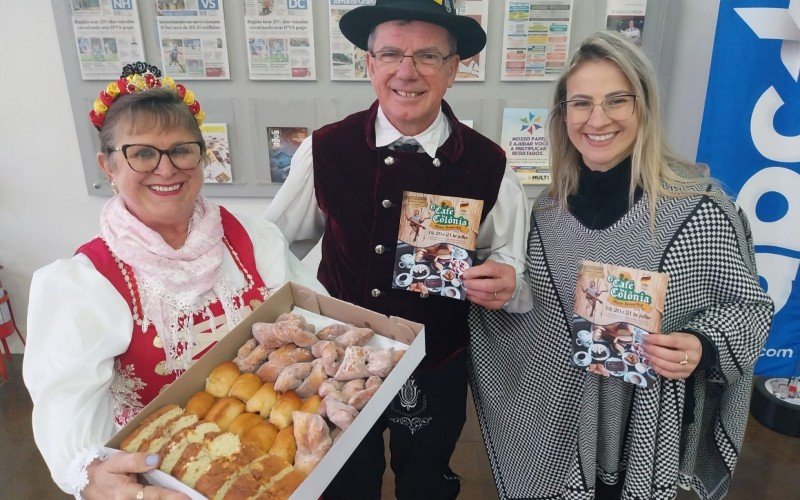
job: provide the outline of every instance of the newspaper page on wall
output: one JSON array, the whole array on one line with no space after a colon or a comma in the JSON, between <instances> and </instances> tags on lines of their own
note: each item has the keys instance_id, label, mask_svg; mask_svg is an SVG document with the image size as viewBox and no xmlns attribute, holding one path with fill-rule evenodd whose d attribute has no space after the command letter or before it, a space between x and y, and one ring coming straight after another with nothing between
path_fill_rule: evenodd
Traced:
<instances>
[{"instance_id":1,"label":"newspaper page on wall","mask_svg":"<svg viewBox=\"0 0 800 500\"><path fill-rule=\"evenodd\" d=\"M550 184L550 171L549 144L545 128L548 115L548 109L524 108L505 108L503 114L503 120L500 145L506 151L507 165L514 170L522 184Z\"/></svg>"},{"instance_id":2,"label":"newspaper page on wall","mask_svg":"<svg viewBox=\"0 0 800 500\"><path fill-rule=\"evenodd\" d=\"M567 61L572 14L573 0L506 0L504 27L501 80L506 81L541 80L555 80L565 66Z\"/></svg>"},{"instance_id":3,"label":"newspaper page on wall","mask_svg":"<svg viewBox=\"0 0 800 500\"><path fill-rule=\"evenodd\" d=\"M457 79L461 81L485 81L486 55L486 48L478 54L466 59L462 59L459 63ZM488 7L489 0L459 0L456 4L456 9L458 14L473 18L487 31L489 6Z\"/></svg>"},{"instance_id":4,"label":"newspaper page on wall","mask_svg":"<svg viewBox=\"0 0 800 500\"><path fill-rule=\"evenodd\" d=\"M139 17L137 0L71 0L73 30L80 63L81 75L84 80L112 80L118 78L124 65L145 59L142 41L141 23Z\"/></svg>"},{"instance_id":5,"label":"newspaper page on wall","mask_svg":"<svg viewBox=\"0 0 800 500\"><path fill-rule=\"evenodd\" d=\"M206 144L206 161L203 169L204 173L204 183L233 183L232 168L230 154L230 148L227 131L227 124L223 123L204 123L200 127L203 138Z\"/></svg>"},{"instance_id":6,"label":"newspaper page on wall","mask_svg":"<svg viewBox=\"0 0 800 500\"><path fill-rule=\"evenodd\" d=\"M339 29L339 21L346 12L363 5L374 5L376 0L329 0L330 58L331 80L344 80L367 81L368 77L366 65L366 52L356 47L346 39Z\"/></svg>"},{"instance_id":7,"label":"newspaper page on wall","mask_svg":"<svg viewBox=\"0 0 800 500\"><path fill-rule=\"evenodd\" d=\"M218 80L230 79L229 65L222 0L156 0L159 49L164 73L176 79L183 80L197 79Z\"/></svg>"},{"instance_id":8,"label":"newspaper page on wall","mask_svg":"<svg viewBox=\"0 0 800 500\"><path fill-rule=\"evenodd\" d=\"M248 65L250 80L316 80L312 0L244 0L245 12L245 30L247 42Z\"/></svg>"},{"instance_id":9,"label":"newspaper page on wall","mask_svg":"<svg viewBox=\"0 0 800 500\"><path fill-rule=\"evenodd\" d=\"M610 31L617 31L638 46L642 45L642 35L644 31L646 7L647 0L607 0L606 15L606 29Z\"/></svg>"}]
</instances>

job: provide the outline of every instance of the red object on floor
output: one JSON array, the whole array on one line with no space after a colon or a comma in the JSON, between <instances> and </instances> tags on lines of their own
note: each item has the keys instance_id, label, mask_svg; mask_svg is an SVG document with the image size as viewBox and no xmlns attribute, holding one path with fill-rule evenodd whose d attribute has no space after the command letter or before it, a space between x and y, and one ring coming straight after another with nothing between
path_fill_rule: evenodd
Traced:
<instances>
[{"instance_id":1,"label":"red object on floor","mask_svg":"<svg viewBox=\"0 0 800 500\"><path fill-rule=\"evenodd\" d=\"M7 380L9 374L3 357L4 353L8 359L9 363L12 362L11 352L6 339L16 332L25 346L25 341L21 333L16 327L10 300L7 292L3 288L0 282L0 293L3 293L0 297L0 344L3 344L0 348L0 376Z\"/></svg>"}]
</instances>

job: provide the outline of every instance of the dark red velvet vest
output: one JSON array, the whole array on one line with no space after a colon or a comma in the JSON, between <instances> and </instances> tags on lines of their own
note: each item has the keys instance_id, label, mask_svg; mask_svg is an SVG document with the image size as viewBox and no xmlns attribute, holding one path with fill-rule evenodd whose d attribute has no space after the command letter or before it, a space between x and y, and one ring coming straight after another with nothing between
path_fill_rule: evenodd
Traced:
<instances>
[{"instance_id":1,"label":"dark red velvet vest","mask_svg":"<svg viewBox=\"0 0 800 500\"><path fill-rule=\"evenodd\" d=\"M166 356L154 326L150 324L147 330L143 330L139 290L131 266L118 260L101 238L97 237L79 248L76 253L82 253L90 259L95 267L116 289L128 304L134 319L131 340L127 350L115 358L119 366L117 376L124 379L122 393L117 396L128 403L115 408L115 417L118 424L123 425L137 414L140 409L158 395L163 388L173 382L180 373L166 371L164 367ZM257 271L251 239L239 221L222 206L220 212L224 236L223 241L233 257L239 269L245 277L245 287L241 294L244 305L234 296L234 305L239 308L243 316L263 302L267 295L267 288ZM218 299L207 306L218 323L224 321L224 311ZM197 313L194 324L210 321L207 317ZM213 344L195 355L193 359L199 359ZM211 329L203 330L202 335L211 334Z\"/></svg>"},{"instance_id":2,"label":"dark red velvet vest","mask_svg":"<svg viewBox=\"0 0 800 500\"><path fill-rule=\"evenodd\" d=\"M322 255L318 278L332 296L384 314L398 316L425 324L427 354L422 366L434 366L464 349L467 342L467 326L468 302L436 296L422 297L416 293L391 288L403 190L484 200L482 222L495 204L505 165L505 154L499 146L458 121L449 106L443 102L442 108L453 129L450 136L437 152L437 163L427 153L406 153L375 147L375 120L379 106L377 100L368 110L351 115L339 122L325 126L313 133L314 181L318 205L327 218L322 244ZM380 244L387 249L381 253L376 249Z\"/></svg>"}]
</instances>

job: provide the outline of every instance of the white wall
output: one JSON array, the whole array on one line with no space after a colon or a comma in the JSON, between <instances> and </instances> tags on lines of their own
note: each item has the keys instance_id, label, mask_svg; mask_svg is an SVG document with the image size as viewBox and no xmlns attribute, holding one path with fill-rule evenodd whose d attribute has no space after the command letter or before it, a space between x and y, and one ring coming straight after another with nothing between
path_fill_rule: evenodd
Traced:
<instances>
[{"instance_id":1,"label":"white wall","mask_svg":"<svg viewBox=\"0 0 800 500\"><path fill-rule=\"evenodd\" d=\"M79 245L98 232L98 215L104 199L90 196L86 193L82 169L56 34L51 4L48 0L12 0L3 3L3 12L0 18L0 46L2 51L3 69L0 79L0 264L5 266L0 276L11 297L19 326L24 331L31 274L38 268L57 259L70 256ZM694 158L710 54L718 2L680 0L681 12L676 27L678 32L666 117L667 127L673 144L682 155ZM264 199L216 199L235 212L258 216L268 204ZM19 351L21 346L14 336L11 349Z\"/></svg>"}]
</instances>

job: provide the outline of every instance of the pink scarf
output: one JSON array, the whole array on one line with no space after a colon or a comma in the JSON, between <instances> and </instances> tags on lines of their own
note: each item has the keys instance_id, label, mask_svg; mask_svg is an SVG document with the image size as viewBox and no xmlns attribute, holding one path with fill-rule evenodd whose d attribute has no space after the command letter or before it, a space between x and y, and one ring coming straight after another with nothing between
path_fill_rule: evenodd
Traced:
<instances>
[{"instance_id":1,"label":"pink scarf","mask_svg":"<svg viewBox=\"0 0 800 500\"><path fill-rule=\"evenodd\" d=\"M225 249L219 206L201 196L195 204L186 241L180 249L174 249L155 231L144 224L129 212L120 196L114 196L106 202L101 212L101 236L115 256L132 267L137 281L142 303L143 330L147 330L149 323L153 324L164 346L167 370L185 370L191 363L191 351L195 343L192 337L193 315L202 312L209 318L213 317L207 306L218 297L222 303L229 326L238 323L238 315L233 308L232 291L220 273Z\"/></svg>"}]
</instances>

